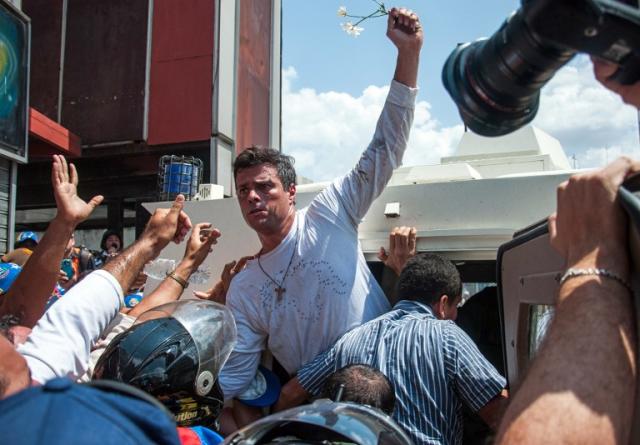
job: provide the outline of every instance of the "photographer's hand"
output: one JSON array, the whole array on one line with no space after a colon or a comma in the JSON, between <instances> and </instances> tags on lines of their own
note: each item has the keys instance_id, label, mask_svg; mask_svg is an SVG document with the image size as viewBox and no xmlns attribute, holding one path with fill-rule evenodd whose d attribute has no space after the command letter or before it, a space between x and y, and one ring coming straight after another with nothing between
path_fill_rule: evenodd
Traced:
<instances>
[{"instance_id":1,"label":"photographer's hand","mask_svg":"<svg viewBox=\"0 0 640 445\"><path fill-rule=\"evenodd\" d=\"M633 419L636 378L636 337L633 301L628 288L620 280L588 272L595 268L605 269L624 280L628 280L627 235L627 218L617 199L618 188L628 175L640 170L640 163L622 157L605 168L574 176L558 187L558 211L549 220L550 243L566 260L566 266L584 272L565 281L560 285L554 319L538 352L505 415L496 444L578 443L583 444L628 443Z\"/></svg>"},{"instance_id":2,"label":"photographer's hand","mask_svg":"<svg viewBox=\"0 0 640 445\"><path fill-rule=\"evenodd\" d=\"M637 107L635 108L640 108L640 81L630 85L623 85L614 80L609 79L618 70L618 65L599 59L592 57L591 59L593 63L595 76L598 81L607 88L619 95L625 103Z\"/></svg>"}]
</instances>

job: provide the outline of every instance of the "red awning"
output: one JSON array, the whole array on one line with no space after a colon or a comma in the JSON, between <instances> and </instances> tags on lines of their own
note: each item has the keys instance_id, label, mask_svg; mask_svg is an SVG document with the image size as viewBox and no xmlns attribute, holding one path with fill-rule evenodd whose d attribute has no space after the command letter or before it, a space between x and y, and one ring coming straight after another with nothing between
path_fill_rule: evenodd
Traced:
<instances>
[{"instance_id":1,"label":"red awning","mask_svg":"<svg viewBox=\"0 0 640 445\"><path fill-rule=\"evenodd\" d=\"M33 108L30 108L29 145L29 157L39 157L50 156L54 154L61 154L71 158L77 157L81 156L81 142L80 138L56 122L47 117Z\"/></svg>"}]
</instances>

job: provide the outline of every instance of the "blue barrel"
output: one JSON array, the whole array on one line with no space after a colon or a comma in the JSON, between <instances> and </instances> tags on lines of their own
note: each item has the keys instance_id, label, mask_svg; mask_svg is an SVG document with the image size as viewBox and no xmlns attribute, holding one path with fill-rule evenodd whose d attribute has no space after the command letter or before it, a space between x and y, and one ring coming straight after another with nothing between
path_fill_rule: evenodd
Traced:
<instances>
[{"instance_id":1,"label":"blue barrel","mask_svg":"<svg viewBox=\"0 0 640 445\"><path fill-rule=\"evenodd\" d=\"M195 195L197 192L199 168L191 164L185 163L174 163L174 164L165 165L164 180L162 192L170 194L185 194L191 196Z\"/></svg>"}]
</instances>

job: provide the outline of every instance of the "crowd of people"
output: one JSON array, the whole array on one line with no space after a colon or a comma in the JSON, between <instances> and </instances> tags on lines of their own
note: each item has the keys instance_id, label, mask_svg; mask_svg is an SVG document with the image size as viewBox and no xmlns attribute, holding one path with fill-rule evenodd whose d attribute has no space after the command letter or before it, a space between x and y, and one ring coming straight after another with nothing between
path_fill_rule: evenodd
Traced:
<instances>
[{"instance_id":1,"label":"crowd of people","mask_svg":"<svg viewBox=\"0 0 640 445\"><path fill-rule=\"evenodd\" d=\"M551 245L566 258L567 273L562 277L554 319L535 359L516 392L508 391L508 382L455 322L464 287L456 266L440 255L416 252L416 229L396 227L378 257L398 279L392 295L384 291L371 273L358 242L357 226L401 162L412 124L423 35L418 16L410 10L392 8L386 34L398 51L394 76L372 140L353 169L330 184L303 209L296 208L296 175L291 158L275 150L255 147L239 153L234 163L236 194L243 218L260 239L260 251L226 265L218 282L206 292L195 292L195 299L181 299L190 277L213 251L220 233L211 222L192 225L180 194L169 208L155 210L139 238L125 249L120 233L106 231L98 254L75 246L73 232L104 199L99 195L85 202L77 193L78 173L62 156L53 156L51 181L58 211L40 240L32 231L20 234L15 250L1 258L8 265L0 273L0 442L11 443L220 443L226 435L228 443L327 443L460 444L463 436L462 408L475 412L493 431L499 444L570 443L629 443L632 432L636 383L636 336L626 214L618 202L617 190L625 179L640 170L640 164L623 157L602 170L577 175L558 187L557 211L549 219ZM143 267L171 243L187 240L182 260L153 291L129 308L125 297L144 283ZM632 105L640 108L640 85L622 86L607 79L616 68L594 59L596 77ZM273 359L271 370L263 366L267 351Z\"/></svg>"}]
</instances>

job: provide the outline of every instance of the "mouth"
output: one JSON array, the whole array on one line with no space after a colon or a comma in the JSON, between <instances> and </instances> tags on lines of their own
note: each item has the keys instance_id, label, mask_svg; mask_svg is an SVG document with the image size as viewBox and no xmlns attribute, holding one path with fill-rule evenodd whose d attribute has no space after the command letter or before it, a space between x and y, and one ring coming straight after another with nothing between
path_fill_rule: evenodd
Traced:
<instances>
[{"instance_id":1,"label":"mouth","mask_svg":"<svg viewBox=\"0 0 640 445\"><path fill-rule=\"evenodd\" d=\"M265 213L267 213L267 210L263 208L255 208L257 209L253 209L248 213L251 215Z\"/></svg>"}]
</instances>

